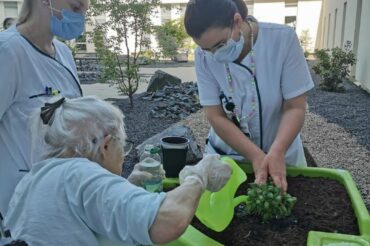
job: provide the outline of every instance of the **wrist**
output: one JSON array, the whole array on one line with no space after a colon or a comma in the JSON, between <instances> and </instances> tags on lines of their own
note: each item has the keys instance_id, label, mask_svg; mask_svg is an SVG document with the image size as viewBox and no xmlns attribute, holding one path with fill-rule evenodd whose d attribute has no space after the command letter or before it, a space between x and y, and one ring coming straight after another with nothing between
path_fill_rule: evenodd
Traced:
<instances>
[{"instance_id":1,"label":"wrist","mask_svg":"<svg viewBox=\"0 0 370 246\"><path fill-rule=\"evenodd\" d=\"M266 154L261 150L259 149L257 152L252 155L250 159L252 163L261 163L264 158Z\"/></svg>"},{"instance_id":2,"label":"wrist","mask_svg":"<svg viewBox=\"0 0 370 246\"><path fill-rule=\"evenodd\" d=\"M277 143L273 143L273 144L270 149L269 151L270 153L274 153L279 155L283 155L284 157L286 150L286 149L284 145L282 144Z\"/></svg>"},{"instance_id":3,"label":"wrist","mask_svg":"<svg viewBox=\"0 0 370 246\"><path fill-rule=\"evenodd\" d=\"M206 188L204 183L201 179L201 178L195 175L189 175L191 176L187 176L184 180L183 183L196 184L200 186L202 190L203 192Z\"/></svg>"}]
</instances>

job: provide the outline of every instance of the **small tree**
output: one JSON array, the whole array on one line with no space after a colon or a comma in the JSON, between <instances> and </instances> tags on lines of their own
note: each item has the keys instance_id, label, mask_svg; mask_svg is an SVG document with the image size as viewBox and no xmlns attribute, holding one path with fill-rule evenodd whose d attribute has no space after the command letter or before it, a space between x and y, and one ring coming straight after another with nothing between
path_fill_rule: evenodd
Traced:
<instances>
[{"instance_id":1,"label":"small tree","mask_svg":"<svg viewBox=\"0 0 370 246\"><path fill-rule=\"evenodd\" d=\"M156 26L156 38L158 42L159 49L163 56L172 58L178 54L178 49L184 47L186 39L189 38L185 30L183 22L183 18L180 19L169 21L160 26Z\"/></svg>"},{"instance_id":2,"label":"small tree","mask_svg":"<svg viewBox=\"0 0 370 246\"><path fill-rule=\"evenodd\" d=\"M91 6L90 10L92 16L97 16L101 15L106 16L107 20L104 24L98 25L94 31L93 38L97 53L101 61L104 66L102 80L110 82L116 85L120 93L129 97L131 107L133 107L133 96L136 91L141 80L139 73L140 64L138 59L142 52L142 48L150 46L150 39L145 37L153 32L153 26L150 18L155 12L155 8L159 5L159 0L91 0ZM113 33L108 36L107 32L108 28ZM133 47L128 46L131 39L133 42Z\"/></svg>"},{"instance_id":3,"label":"small tree","mask_svg":"<svg viewBox=\"0 0 370 246\"><path fill-rule=\"evenodd\" d=\"M316 50L315 54L319 59L319 63L312 69L322 78L322 82L320 85L323 90L335 92L343 92L344 90L343 82L345 78L347 78L349 74L349 66L356 64L356 59L354 54L351 49L351 42L347 41L343 49L337 47L330 50Z\"/></svg>"},{"instance_id":4,"label":"small tree","mask_svg":"<svg viewBox=\"0 0 370 246\"><path fill-rule=\"evenodd\" d=\"M304 52L305 57L307 57L309 54L310 47L312 40L311 42L311 37L308 29L304 30L303 30L299 39L300 41L300 43Z\"/></svg>"}]
</instances>

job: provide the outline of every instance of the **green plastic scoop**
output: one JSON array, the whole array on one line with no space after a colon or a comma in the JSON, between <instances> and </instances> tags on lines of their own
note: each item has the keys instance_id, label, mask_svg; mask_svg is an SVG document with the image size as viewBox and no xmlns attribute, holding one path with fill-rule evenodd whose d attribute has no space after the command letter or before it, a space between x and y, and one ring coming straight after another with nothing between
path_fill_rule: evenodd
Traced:
<instances>
[{"instance_id":1,"label":"green plastic scoop","mask_svg":"<svg viewBox=\"0 0 370 246\"><path fill-rule=\"evenodd\" d=\"M247 177L245 173L238 165L234 160L228 157L223 157L221 160L228 164L232 169L232 174L230 178L226 184L222 189L216 192L205 191L201 197L199 203L198 207L196 211L196 217L205 225L209 228L215 231L219 232L224 230L230 223L234 215L234 207L243 202L247 200L247 196L243 195L234 198L236 192L238 188L241 184L247 180Z\"/></svg>"}]
</instances>

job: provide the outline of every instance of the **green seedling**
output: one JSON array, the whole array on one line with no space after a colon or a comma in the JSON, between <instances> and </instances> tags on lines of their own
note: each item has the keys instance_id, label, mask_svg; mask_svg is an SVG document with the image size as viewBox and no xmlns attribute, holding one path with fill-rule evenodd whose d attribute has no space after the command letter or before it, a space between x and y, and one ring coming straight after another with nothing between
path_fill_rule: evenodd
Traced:
<instances>
[{"instance_id":1,"label":"green seedling","mask_svg":"<svg viewBox=\"0 0 370 246\"><path fill-rule=\"evenodd\" d=\"M281 193L280 188L276 187L270 179L267 183L259 185L254 183L250 184L250 187L247 192L247 200L245 204L245 210L246 214L261 216L263 223L270 221L272 219L278 219L286 217L290 215L293 208L297 200L296 198L287 193Z\"/></svg>"}]
</instances>

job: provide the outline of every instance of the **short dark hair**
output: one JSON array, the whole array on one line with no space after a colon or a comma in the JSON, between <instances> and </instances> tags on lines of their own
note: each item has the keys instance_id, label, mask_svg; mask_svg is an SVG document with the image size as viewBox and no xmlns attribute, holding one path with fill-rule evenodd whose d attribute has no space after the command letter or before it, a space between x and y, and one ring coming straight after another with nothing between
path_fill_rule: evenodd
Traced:
<instances>
[{"instance_id":1,"label":"short dark hair","mask_svg":"<svg viewBox=\"0 0 370 246\"><path fill-rule=\"evenodd\" d=\"M228 27L232 25L235 13L239 13L244 20L247 17L248 11L247 7L243 0L190 0L187 5L184 21L185 28L188 34L189 35L194 38L200 38L200 36L210 28L216 28L214 27L223 28Z\"/></svg>"},{"instance_id":2,"label":"short dark hair","mask_svg":"<svg viewBox=\"0 0 370 246\"><path fill-rule=\"evenodd\" d=\"M14 21L16 19L9 17L8 17L4 19L3 24L3 28L5 29L8 22L10 21Z\"/></svg>"}]
</instances>

